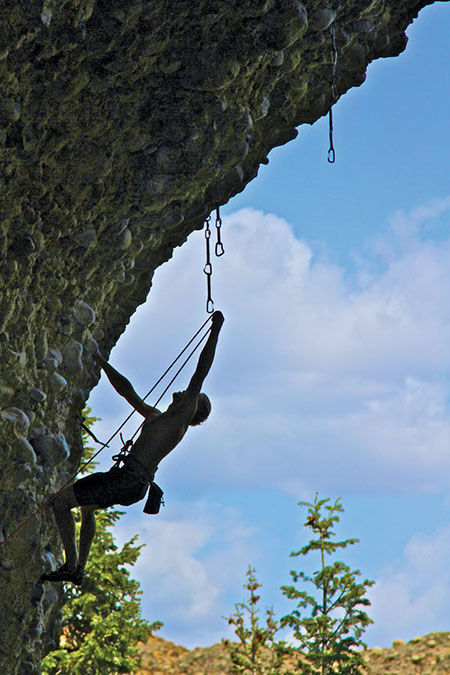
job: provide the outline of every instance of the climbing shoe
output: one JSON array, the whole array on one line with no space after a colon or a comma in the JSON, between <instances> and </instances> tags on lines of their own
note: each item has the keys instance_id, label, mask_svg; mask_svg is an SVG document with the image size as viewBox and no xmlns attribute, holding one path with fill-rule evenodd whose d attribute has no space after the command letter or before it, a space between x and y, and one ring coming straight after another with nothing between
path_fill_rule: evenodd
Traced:
<instances>
[{"instance_id":1,"label":"climbing shoe","mask_svg":"<svg viewBox=\"0 0 450 675\"><path fill-rule=\"evenodd\" d=\"M47 573L42 575L40 580L53 582L68 581L75 585L80 586L83 579L84 571L79 564L75 571L70 571L67 567L65 563L60 569L53 572Z\"/></svg>"}]
</instances>

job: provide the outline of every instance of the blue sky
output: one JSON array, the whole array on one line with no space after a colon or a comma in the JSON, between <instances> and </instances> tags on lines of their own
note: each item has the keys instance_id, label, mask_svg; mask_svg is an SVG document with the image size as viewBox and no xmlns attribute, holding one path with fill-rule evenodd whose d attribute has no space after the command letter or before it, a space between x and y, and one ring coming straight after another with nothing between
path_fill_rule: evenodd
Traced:
<instances>
[{"instance_id":1,"label":"blue sky","mask_svg":"<svg viewBox=\"0 0 450 675\"><path fill-rule=\"evenodd\" d=\"M157 479L165 491L166 506L158 517L142 515L140 504L127 510L116 531L121 542L136 532L146 544L134 573L142 583L144 616L165 621L161 636L190 647L211 644L229 633L224 619L242 598L247 564L255 565L262 588L262 607L271 605L280 616L292 608L279 592L295 563L288 555L306 542L305 514L296 502L320 497L342 498L344 509L338 535L361 539L341 557L377 583L370 591L374 624L365 634L368 644L387 646L396 638L408 639L433 630L449 630L450 577L450 309L449 62L450 8L445 2L426 8L408 31L410 43L401 57L374 62L369 68L366 83L343 96L334 110L336 164L327 164L327 119L301 128L297 140L271 153L258 178L223 209L225 257L214 261L213 296L226 318L216 360L204 388L213 399L213 413L204 428L192 429L177 449L162 462ZM143 396L205 319L204 241L197 231L155 275L148 303L139 309L111 356L111 363L129 377ZM130 410L103 379L88 401L99 418L95 432L105 439ZM186 387L193 364L174 387ZM131 435L139 422L136 415L129 427Z\"/></svg>"}]
</instances>

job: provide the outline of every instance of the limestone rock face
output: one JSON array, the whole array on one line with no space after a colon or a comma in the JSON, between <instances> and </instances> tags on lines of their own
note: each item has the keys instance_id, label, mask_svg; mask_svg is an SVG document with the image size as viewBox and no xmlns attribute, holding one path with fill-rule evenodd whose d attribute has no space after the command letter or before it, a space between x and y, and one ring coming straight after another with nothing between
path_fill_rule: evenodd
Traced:
<instances>
[{"instance_id":1,"label":"limestone rock face","mask_svg":"<svg viewBox=\"0 0 450 675\"><path fill-rule=\"evenodd\" d=\"M91 356L97 344L106 357L138 305L146 299L154 269L169 257L211 210L244 188L265 161L270 149L295 137L297 125L313 122L328 111L334 97L363 82L367 65L372 59L399 54L406 46L405 28L428 0L91 0L2 0L0 11L0 178L1 200L0 239L0 443L1 451L0 542L4 540L46 497L59 488L76 468L81 451L79 415L99 374ZM55 567L61 554L51 514L46 508L0 550L0 661L7 675L39 672L39 660L57 639L61 591L55 586L37 584L41 572ZM332 30L337 52L334 87Z\"/></svg>"}]
</instances>

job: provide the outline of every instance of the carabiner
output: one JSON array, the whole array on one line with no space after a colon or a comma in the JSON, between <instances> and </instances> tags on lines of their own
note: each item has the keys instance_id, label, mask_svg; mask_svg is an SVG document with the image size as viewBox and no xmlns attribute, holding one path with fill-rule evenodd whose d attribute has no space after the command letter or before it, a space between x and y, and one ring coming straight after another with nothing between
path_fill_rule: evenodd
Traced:
<instances>
[{"instance_id":1,"label":"carabiner","mask_svg":"<svg viewBox=\"0 0 450 675\"><path fill-rule=\"evenodd\" d=\"M216 257L222 256L225 252L223 245L221 241L221 232L222 220L220 216L220 209L218 206L216 209L216 217L215 221L217 241L215 247L215 253Z\"/></svg>"}]
</instances>

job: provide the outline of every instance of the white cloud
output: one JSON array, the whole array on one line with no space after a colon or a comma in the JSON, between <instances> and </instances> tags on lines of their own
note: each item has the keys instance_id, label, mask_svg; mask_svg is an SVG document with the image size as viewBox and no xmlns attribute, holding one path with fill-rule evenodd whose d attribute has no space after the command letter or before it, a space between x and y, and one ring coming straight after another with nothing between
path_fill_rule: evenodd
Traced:
<instances>
[{"instance_id":1,"label":"white cloud","mask_svg":"<svg viewBox=\"0 0 450 675\"><path fill-rule=\"evenodd\" d=\"M425 233L435 225L435 221L442 216L448 216L448 212L450 208L450 195L443 198L435 199L425 204L417 206L407 213L401 210L396 211L390 218L391 236L388 241L385 237L378 237L374 240L377 243L379 252L390 258L394 256L398 255L399 250L408 249L417 244L420 239L423 232Z\"/></svg>"},{"instance_id":2,"label":"white cloud","mask_svg":"<svg viewBox=\"0 0 450 675\"><path fill-rule=\"evenodd\" d=\"M226 318L214 365L204 387L213 399L213 415L205 426L190 430L181 444L162 464L157 479L170 494L170 507L157 518L128 515L124 535L138 530L146 544L136 570L144 590L144 615L167 622L167 637L191 646L212 643L227 631L221 618L239 597L247 563L257 564L263 552L260 540L244 517L247 493L269 487L300 499L319 494L421 495L449 489L450 449L449 379L450 361L450 240L446 229L437 240L427 238L432 224L428 218L448 219L449 198L395 217L396 226L359 258L358 274L350 278L342 269L316 254L281 218L249 209L224 218L223 237L227 255L214 261L213 296ZM139 311L113 353L111 362L132 380L139 392L145 393L204 320L205 282L203 271L204 243L201 233L194 233L172 261L158 270L149 303ZM379 578L372 594L376 626L368 634L369 643L383 642L444 626L449 597L446 575L450 561L447 526L432 536L417 535ZM105 439L129 410L106 382L92 396L93 412L104 419L95 432ZM264 521L257 520L268 542L264 555L276 559ZM195 365L191 362L173 388L185 387ZM218 496L214 503L199 502L199 496L216 491ZM140 420L136 415L124 437L130 437ZM236 510L220 507L220 500L236 505ZM283 520L280 529L293 526ZM385 560L397 554L387 551Z\"/></svg>"},{"instance_id":3,"label":"white cloud","mask_svg":"<svg viewBox=\"0 0 450 675\"><path fill-rule=\"evenodd\" d=\"M164 622L170 632L170 639L178 641L189 647L216 642L226 633L226 622L222 619L224 594L239 589L247 563L257 555L252 539L256 529L246 524L241 513L233 508L223 508L218 504L191 500L184 503L176 503L172 494L170 501L170 509L156 518L150 516L145 519L139 515L138 508L131 509L127 516L114 530L120 544L130 538L130 532L139 532L139 543L146 543L131 574L140 582L145 592L142 601L144 615Z\"/></svg>"},{"instance_id":4,"label":"white cloud","mask_svg":"<svg viewBox=\"0 0 450 675\"><path fill-rule=\"evenodd\" d=\"M369 614L375 623L367 632L367 638L373 643L386 644L395 637L408 640L425 632L448 630L448 608L450 601L450 583L448 572L450 565L450 525L440 528L431 534L420 533L413 536L407 544L402 554L386 567L368 594L372 603Z\"/></svg>"},{"instance_id":5,"label":"white cloud","mask_svg":"<svg viewBox=\"0 0 450 675\"><path fill-rule=\"evenodd\" d=\"M385 251L381 266L361 283L348 279L343 270L324 259L316 259L310 246L296 238L291 227L281 218L247 208L224 219L223 236L227 255L213 262L213 294L226 319L215 362L205 386L213 398L213 416L204 428L190 431L180 448L163 463L191 478L201 475L209 485L235 484L261 486L269 480L297 496L311 484L321 490L337 484L349 490L397 491L421 492L448 488L450 471L450 417L449 413L450 327L450 239L433 242L425 237L432 217L447 219L450 206L449 197L394 218L394 229L384 235ZM158 270L150 301L139 313L113 354L113 363L131 377L139 391L145 392L204 320L205 279L202 273L204 244L201 233L194 233L183 249L176 251L172 262ZM188 366L174 387L186 386L195 363ZM381 259L366 257L367 267ZM378 239L377 251L383 250Z\"/></svg>"}]
</instances>

